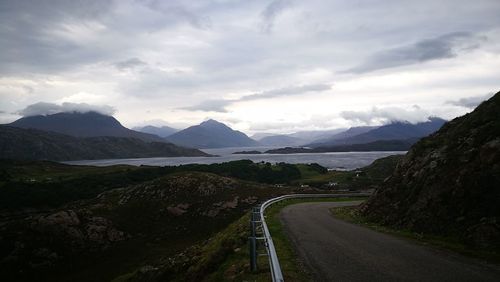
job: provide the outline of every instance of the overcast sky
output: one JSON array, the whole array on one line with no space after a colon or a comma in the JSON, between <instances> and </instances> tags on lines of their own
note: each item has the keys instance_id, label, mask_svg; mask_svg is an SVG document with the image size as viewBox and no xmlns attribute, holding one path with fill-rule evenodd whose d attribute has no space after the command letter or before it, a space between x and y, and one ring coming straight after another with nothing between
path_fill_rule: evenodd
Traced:
<instances>
[{"instance_id":1,"label":"overcast sky","mask_svg":"<svg viewBox=\"0 0 500 282\"><path fill-rule=\"evenodd\" d=\"M398 119L414 122L425 120L429 116L438 116L449 119L465 113L500 89L500 0L429 0L410 1L366 0L362 1L286 0L265 1L255 0L146 1L134 0L104 1L62 0L46 1L0 0L0 123L10 122L24 115L45 114L66 110L93 109L113 115L126 126L162 123L179 127L198 123L208 118L214 118L246 133L265 132L290 132L309 129L327 129L354 125L379 124Z\"/></svg>"}]
</instances>

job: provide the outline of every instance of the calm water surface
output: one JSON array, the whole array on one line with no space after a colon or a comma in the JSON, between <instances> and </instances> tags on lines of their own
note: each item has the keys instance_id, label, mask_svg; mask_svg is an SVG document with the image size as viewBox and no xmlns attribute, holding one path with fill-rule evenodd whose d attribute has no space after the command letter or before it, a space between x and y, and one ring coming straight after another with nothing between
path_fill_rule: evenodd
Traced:
<instances>
[{"instance_id":1,"label":"calm water surface","mask_svg":"<svg viewBox=\"0 0 500 282\"><path fill-rule=\"evenodd\" d=\"M359 168L370 164L376 159L395 154L405 154L405 151L379 152L345 152L288 154L284 155L274 154L241 155L232 153L238 151L246 151L251 150L264 151L272 148L269 147L253 147L251 148L232 148L210 149L203 149L204 152L219 156L215 157L172 157L150 158L120 159L88 160L65 162L69 164L84 165L106 166L120 164L137 165L168 166L186 164L204 164L219 163L237 160L247 159L256 162L265 162L276 163L280 162L291 163L317 163L323 166L331 169L348 170Z\"/></svg>"}]
</instances>

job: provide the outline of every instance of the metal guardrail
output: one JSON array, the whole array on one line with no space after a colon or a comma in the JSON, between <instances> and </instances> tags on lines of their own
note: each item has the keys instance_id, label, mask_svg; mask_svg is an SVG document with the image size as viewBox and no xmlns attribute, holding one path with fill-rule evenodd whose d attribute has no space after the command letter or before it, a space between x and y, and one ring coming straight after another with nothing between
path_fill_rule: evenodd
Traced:
<instances>
[{"instance_id":1,"label":"metal guardrail","mask_svg":"<svg viewBox=\"0 0 500 282\"><path fill-rule=\"evenodd\" d=\"M270 199L263 203L260 207L260 221L262 226L263 232L263 237L267 251L272 278L272 282L280 282L284 281L282 272L279 261L273 242L272 238L266 223L264 213L266 208L275 203L284 200L288 199L303 198L331 198L354 197L366 197L371 195L371 193L346 193L344 194L294 194L286 195Z\"/></svg>"}]
</instances>

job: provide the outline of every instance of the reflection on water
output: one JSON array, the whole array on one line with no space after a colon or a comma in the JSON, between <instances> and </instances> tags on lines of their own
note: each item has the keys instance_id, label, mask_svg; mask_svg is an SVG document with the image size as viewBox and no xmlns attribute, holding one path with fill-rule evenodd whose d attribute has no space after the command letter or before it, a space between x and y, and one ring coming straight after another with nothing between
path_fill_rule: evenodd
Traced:
<instances>
[{"instance_id":1,"label":"reflection on water","mask_svg":"<svg viewBox=\"0 0 500 282\"><path fill-rule=\"evenodd\" d=\"M210 149L202 149L207 153L219 156L215 157L174 157L123 159L89 160L65 162L69 164L105 166L120 164L137 165L167 166L172 165L191 164L195 163L202 164L220 163L237 160L248 159L257 162L268 162L275 163L279 162L292 163L317 163L327 168L334 169L349 170L359 168L370 164L376 159L390 155L407 153L403 151L383 152L346 152L324 153L309 153L281 155L275 154L264 154L250 155L232 154L233 152L240 151L256 150L262 152L272 148L268 147L253 147L251 148L232 148Z\"/></svg>"}]
</instances>

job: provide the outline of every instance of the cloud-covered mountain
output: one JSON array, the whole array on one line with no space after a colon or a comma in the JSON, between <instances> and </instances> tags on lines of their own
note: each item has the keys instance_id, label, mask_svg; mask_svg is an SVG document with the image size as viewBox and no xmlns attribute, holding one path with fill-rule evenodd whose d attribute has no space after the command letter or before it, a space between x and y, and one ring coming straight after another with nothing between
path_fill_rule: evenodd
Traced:
<instances>
[{"instance_id":1,"label":"cloud-covered mountain","mask_svg":"<svg viewBox=\"0 0 500 282\"><path fill-rule=\"evenodd\" d=\"M133 129L140 132L156 135L162 137L167 137L179 131L180 130L167 126L160 126L160 127L148 125L149 126L138 127L134 127Z\"/></svg>"},{"instance_id":2,"label":"cloud-covered mountain","mask_svg":"<svg viewBox=\"0 0 500 282\"><path fill-rule=\"evenodd\" d=\"M429 135L438 130L446 121L439 118L430 118L429 121L415 124L407 122L395 122L375 128L360 134L353 135L343 138L333 138L320 143L313 144L314 147L323 147L340 145L361 144L384 140L403 140L415 138L421 138ZM361 128L361 130L365 130L368 128Z\"/></svg>"},{"instance_id":3,"label":"cloud-covered mountain","mask_svg":"<svg viewBox=\"0 0 500 282\"><path fill-rule=\"evenodd\" d=\"M123 137L136 138L148 142L156 141L157 142L164 142L164 140L158 136L146 133L138 132L127 128L122 125L114 117L90 111L85 113L77 112L65 112L47 115L43 115L27 116L17 120L9 124L11 126L28 129L37 129L46 131L50 131L77 137L93 137L104 136Z\"/></svg>"},{"instance_id":4,"label":"cloud-covered mountain","mask_svg":"<svg viewBox=\"0 0 500 282\"><path fill-rule=\"evenodd\" d=\"M34 129L26 129L15 127L2 125L0 128L0 154L2 158L28 160L49 160L60 161L94 159L133 158L160 157L197 156L209 156L205 153L195 149L179 147L173 144L165 142L145 142L136 138L112 137L107 136L79 138L54 132L45 131Z\"/></svg>"},{"instance_id":5,"label":"cloud-covered mountain","mask_svg":"<svg viewBox=\"0 0 500 282\"><path fill-rule=\"evenodd\" d=\"M334 141L349 138L357 135L362 134L374 129L379 128L376 126L361 126L359 127L352 127L346 130L329 136L325 138L326 137L321 137L315 140L311 144L307 145L311 147L316 147L320 145L320 144L324 144L333 143Z\"/></svg>"},{"instance_id":6,"label":"cloud-covered mountain","mask_svg":"<svg viewBox=\"0 0 500 282\"><path fill-rule=\"evenodd\" d=\"M210 119L198 125L192 126L178 132L166 138L166 139L175 144L188 147L197 148L212 148L235 147L248 147L261 145L258 142L250 138L242 132L234 130L224 124L214 120Z\"/></svg>"}]
</instances>

